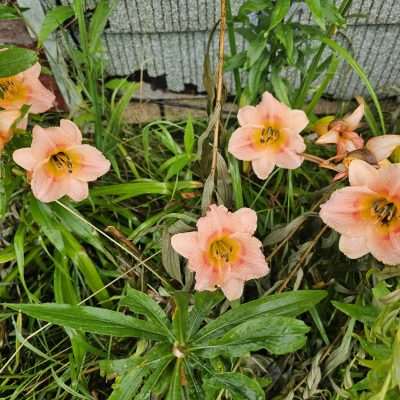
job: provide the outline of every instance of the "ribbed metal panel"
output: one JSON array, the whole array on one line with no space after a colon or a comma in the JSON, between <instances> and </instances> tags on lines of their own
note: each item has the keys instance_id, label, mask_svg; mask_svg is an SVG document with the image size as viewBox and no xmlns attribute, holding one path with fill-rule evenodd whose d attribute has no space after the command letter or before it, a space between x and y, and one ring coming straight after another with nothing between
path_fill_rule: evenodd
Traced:
<instances>
[{"instance_id":1,"label":"ribbed metal panel","mask_svg":"<svg viewBox=\"0 0 400 400\"><path fill-rule=\"evenodd\" d=\"M111 17L105 36L105 42L109 59L108 74L113 75L128 75L142 68L147 70L150 76L166 76L168 88L174 91L182 91L186 84L196 85L199 91L204 90L202 83L202 66L209 32L219 18L219 0L120 0ZM397 50L397 45L400 34L400 0L354 0L349 12L348 27L336 39L350 50L358 62L365 70L371 82L381 97L399 94L400 66L400 54ZM336 98L350 98L357 94L365 95L366 91L359 78L347 65L342 64L326 92ZM304 3L296 3L289 14L296 21L304 23L312 23L311 14ZM211 57L216 63L217 45L218 37L214 38ZM244 0L231 0L233 12L237 12ZM231 76L227 73L226 78L228 88L233 89ZM244 48L243 40L238 37L239 49ZM53 0L41 0L44 4L51 5ZM93 6L96 1L89 1L88 5ZM66 4L71 0L61 0ZM335 0L338 5L342 0Z\"/></svg>"}]
</instances>

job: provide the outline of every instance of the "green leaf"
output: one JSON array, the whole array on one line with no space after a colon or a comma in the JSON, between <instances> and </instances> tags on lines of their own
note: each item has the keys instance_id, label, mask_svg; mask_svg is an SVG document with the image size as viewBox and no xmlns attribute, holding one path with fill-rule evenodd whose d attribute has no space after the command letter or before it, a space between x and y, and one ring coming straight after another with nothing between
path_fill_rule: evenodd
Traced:
<instances>
[{"instance_id":1,"label":"green leaf","mask_svg":"<svg viewBox=\"0 0 400 400\"><path fill-rule=\"evenodd\" d=\"M280 76L277 68L275 66L272 70L271 75L270 77L273 88L276 95L279 100L288 106L290 106L290 102L289 100L287 88L283 80Z\"/></svg>"},{"instance_id":2,"label":"green leaf","mask_svg":"<svg viewBox=\"0 0 400 400\"><path fill-rule=\"evenodd\" d=\"M269 2L265 0L246 0L241 6L239 10L239 15L244 15L252 13L261 11L268 7L269 7Z\"/></svg>"},{"instance_id":3,"label":"green leaf","mask_svg":"<svg viewBox=\"0 0 400 400\"><path fill-rule=\"evenodd\" d=\"M12 6L2 5L0 5L0 21L3 20L11 20L20 19L21 17L18 12L16 8Z\"/></svg>"},{"instance_id":4,"label":"green leaf","mask_svg":"<svg viewBox=\"0 0 400 400\"><path fill-rule=\"evenodd\" d=\"M207 341L213 338L219 337L234 327L242 323L266 314L283 316L294 317L304 312L309 310L323 299L327 295L326 291L318 290L300 290L267 296L261 298L241 305L225 313L216 319L210 322L203 328L202 328L195 337L195 343Z\"/></svg>"},{"instance_id":5,"label":"green leaf","mask_svg":"<svg viewBox=\"0 0 400 400\"><path fill-rule=\"evenodd\" d=\"M286 354L297 350L303 347L306 342L306 333L310 330L303 322L293 318L269 315L247 321L235 327L229 331L221 338L209 341L202 352L202 356L206 358L214 358L220 355L228 357L239 357L249 352L265 349L276 355Z\"/></svg>"},{"instance_id":6,"label":"green leaf","mask_svg":"<svg viewBox=\"0 0 400 400\"><path fill-rule=\"evenodd\" d=\"M91 189L91 196L100 196L115 195L120 196L118 200L122 200L147 194L170 195L175 191L178 191L188 189L197 189L203 186L200 182L192 181L183 181L176 183L168 183L155 181L150 179L148 180L142 180L130 183L102 186L98 186Z\"/></svg>"},{"instance_id":7,"label":"green leaf","mask_svg":"<svg viewBox=\"0 0 400 400\"><path fill-rule=\"evenodd\" d=\"M229 372L225 373L216 374L212 377L205 380L204 383L204 390L207 396L205 400L216 400L214 395L216 391L224 390L228 390L231 395L233 400L265 400L265 395L263 389L257 381L241 373Z\"/></svg>"},{"instance_id":8,"label":"green leaf","mask_svg":"<svg viewBox=\"0 0 400 400\"><path fill-rule=\"evenodd\" d=\"M182 359L177 359L174 369L173 373L172 378L170 382L169 390L167 395L166 400L183 400L183 387L181 383L181 370L182 362L181 364Z\"/></svg>"},{"instance_id":9,"label":"green leaf","mask_svg":"<svg viewBox=\"0 0 400 400\"><path fill-rule=\"evenodd\" d=\"M138 337L157 340L165 340L165 335L152 323L128 316L118 312L100 308L87 306L80 306L65 304L45 303L43 304L4 304L8 307L26 314L32 317L63 326L83 331L106 335L110 335L120 337Z\"/></svg>"},{"instance_id":10,"label":"green leaf","mask_svg":"<svg viewBox=\"0 0 400 400\"><path fill-rule=\"evenodd\" d=\"M264 32L260 32L256 39L251 42L248 51L248 68L252 67L260 58L263 51L266 47L267 43L266 39L264 36Z\"/></svg>"},{"instance_id":11,"label":"green leaf","mask_svg":"<svg viewBox=\"0 0 400 400\"><path fill-rule=\"evenodd\" d=\"M173 315L173 330L176 338L179 344L183 344L186 342L188 330L187 325L188 327L188 311L189 297L188 293L184 292L175 292L174 295L175 309Z\"/></svg>"},{"instance_id":12,"label":"green leaf","mask_svg":"<svg viewBox=\"0 0 400 400\"><path fill-rule=\"evenodd\" d=\"M320 0L305 0L305 1L309 8L316 23L317 23L324 31L326 27L323 9L323 7L321 4Z\"/></svg>"},{"instance_id":13,"label":"green leaf","mask_svg":"<svg viewBox=\"0 0 400 400\"><path fill-rule=\"evenodd\" d=\"M135 398L135 400L148 400L156 387L160 381L165 378L163 375L169 365L175 358L171 356L165 358L158 363L157 367L146 380L139 394Z\"/></svg>"},{"instance_id":14,"label":"green leaf","mask_svg":"<svg viewBox=\"0 0 400 400\"><path fill-rule=\"evenodd\" d=\"M113 7L117 2L114 0L99 0L96 7L95 11L90 21L88 32L88 35L90 39L90 43L89 50L91 53L99 50L100 48L102 35L107 23L108 19Z\"/></svg>"},{"instance_id":15,"label":"green leaf","mask_svg":"<svg viewBox=\"0 0 400 400\"><path fill-rule=\"evenodd\" d=\"M171 242L171 234L169 233L167 228L164 228L161 239L161 248L162 264L169 276L176 280L183 285L179 257L179 256L172 247Z\"/></svg>"},{"instance_id":16,"label":"green leaf","mask_svg":"<svg viewBox=\"0 0 400 400\"><path fill-rule=\"evenodd\" d=\"M32 196L30 203L30 210L34 221L38 224L40 228L50 241L57 249L58 251L62 252L64 248L64 241L61 232L57 229L57 225L52 215L50 208L37 200Z\"/></svg>"},{"instance_id":17,"label":"green leaf","mask_svg":"<svg viewBox=\"0 0 400 400\"><path fill-rule=\"evenodd\" d=\"M266 31L265 36L273 29L282 22L282 21L287 14L290 8L291 4L291 0L281 0L277 1L272 13L270 25L267 32Z\"/></svg>"},{"instance_id":18,"label":"green leaf","mask_svg":"<svg viewBox=\"0 0 400 400\"><path fill-rule=\"evenodd\" d=\"M5 50L0 51L0 78L12 76L24 71L28 69L37 62L37 55L34 51L23 48L10 47Z\"/></svg>"},{"instance_id":19,"label":"green leaf","mask_svg":"<svg viewBox=\"0 0 400 400\"><path fill-rule=\"evenodd\" d=\"M346 49L333 40L327 37L323 36L319 36L319 39L330 47L346 61L354 70L358 75L366 87L374 103L379 116L380 123L381 125L382 133L386 133L385 124L383 115L378 98L365 72L362 68L358 63Z\"/></svg>"},{"instance_id":20,"label":"green leaf","mask_svg":"<svg viewBox=\"0 0 400 400\"><path fill-rule=\"evenodd\" d=\"M332 304L338 309L347 315L359 321L364 322L374 322L378 316L379 312L376 308L370 305L364 305L366 306L356 304L352 304L344 303L336 301L332 301Z\"/></svg>"},{"instance_id":21,"label":"green leaf","mask_svg":"<svg viewBox=\"0 0 400 400\"><path fill-rule=\"evenodd\" d=\"M117 380L115 384L113 385L114 389L110 396L109 395L108 400L133 400L139 389L142 384L144 378L149 372L147 368L140 367L136 367L131 369L128 373L121 378Z\"/></svg>"},{"instance_id":22,"label":"green leaf","mask_svg":"<svg viewBox=\"0 0 400 400\"><path fill-rule=\"evenodd\" d=\"M44 19L42 24L41 29L38 35L38 47L42 47L43 43L47 40L51 33L53 32L60 26L68 19L72 17L74 13L73 9L69 6L56 6L51 9L46 15Z\"/></svg>"},{"instance_id":23,"label":"green leaf","mask_svg":"<svg viewBox=\"0 0 400 400\"><path fill-rule=\"evenodd\" d=\"M194 295L194 306L190 312L189 317L188 335L189 339L194 333L196 333L204 319L206 318L214 307L224 299L224 297L221 291L216 291L212 292L206 291L201 292L196 292Z\"/></svg>"},{"instance_id":24,"label":"green leaf","mask_svg":"<svg viewBox=\"0 0 400 400\"><path fill-rule=\"evenodd\" d=\"M162 333L166 336L173 336L169 328L170 327L170 323L166 315L159 305L148 295L132 288L128 287L127 291L127 295L122 298L120 302L121 305L129 307L130 310L145 316L151 321L158 326Z\"/></svg>"},{"instance_id":25,"label":"green leaf","mask_svg":"<svg viewBox=\"0 0 400 400\"><path fill-rule=\"evenodd\" d=\"M294 50L294 35L292 26L288 24L280 24L275 28L274 33L275 35L282 44L286 51L287 57L290 64L294 63L293 62Z\"/></svg>"},{"instance_id":26,"label":"green leaf","mask_svg":"<svg viewBox=\"0 0 400 400\"><path fill-rule=\"evenodd\" d=\"M191 116L189 116L189 117L186 124L184 132L184 146L186 153L189 157L191 156L193 151L195 138L194 134L194 130Z\"/></svg>"}]
</instances>

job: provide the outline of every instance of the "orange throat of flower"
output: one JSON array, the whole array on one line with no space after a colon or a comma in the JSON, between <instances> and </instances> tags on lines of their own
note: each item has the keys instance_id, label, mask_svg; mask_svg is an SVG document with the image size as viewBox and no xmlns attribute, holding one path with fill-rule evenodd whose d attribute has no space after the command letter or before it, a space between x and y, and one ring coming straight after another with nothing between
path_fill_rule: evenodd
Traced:
<instances>
[{"instance_id":1,"label":"orange throat of flower","mask_svg":"<svg viewBox=\"0 0 400 400\"><path fill-rule=\"evenodd\" d=\"M207 253L207 257L210 263L215 267L223 267L227 265L232 264L238 261L240 254L241 247L239 241L231 238L227 235L223 235L218 237L211 241Z\"/></svg>"},{"instance_id":2,"label":"orange throat of flower","mask_svg":"<svg viewBox=\"0 0 400 400\"><path fill-rule=\"evenodd\" d=\"M15 76L12 77L0 78L0 107L7 108L14 106L20 107L26 103L28 99L28 89L24 82L22 78Z\"/></svg>"},{"instance_id":3,"label":"orange throat of flower","mask_svg":"<svg viewBox=\"0 0 400 400\"><path fill-rule=\"evenodd\" d=\"M279 125L275 122L269 122L269 121L265 123L264 127L261 127L254 130L253 137L253 145L257 150L274 149L279 149L285 142L285 133L281 130Z\"/></svg>"},{"instance_id":4,"label":"orange throat of flower","mask_svg":"<svg viewBox=\"0 0 400 400\"><path fill-rule=\"evenodd\" d=\"M400 227L400 203L392 200L385 197L377 197L373 196L375 197L367 199L368 203L366 209L365 207L364 217L372 221L375 225L377 229L387 232Z\"/></svg>"}]
</instances>

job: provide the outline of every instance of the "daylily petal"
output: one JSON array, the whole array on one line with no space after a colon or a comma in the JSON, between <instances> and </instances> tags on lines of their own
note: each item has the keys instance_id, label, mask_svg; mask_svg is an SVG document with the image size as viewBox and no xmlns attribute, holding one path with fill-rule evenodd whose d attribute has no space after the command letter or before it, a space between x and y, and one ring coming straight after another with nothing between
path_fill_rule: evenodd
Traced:
<instances>
[{"instance_id":1,"label":"daylily petal","mask_svg":"<svg viewBox=\"0 0 400 400\"><path fill-rule=\"evenodd\" d=\"M290 109L284 104L278 101L272 94L268 92L264 92L261 103L255 107L259 110L264 120L284 120L286 116L288 116Z\"/></svg>"},{"instance_id":2,"label":"daylily petal","mask_svg":"<svg viewBox=\"0 0 400 400\"><path fill-rule=\"evenodd\" d=\"M351 236L341 235L339 242L339 247L340 251L350 258L353 259L359 258L369 253L369 250L367 246L366 240L364 236L355 237Z\"/></svg>"},{"instance_id":3,"label":"daylily petal","mask_svg":"<svg viewBox=\"0 0 400 400\"><path fill-rule=\"evenodd\" d=\"M317 139L316 142L318 144L337 144L338 142L339 136L337 131L335 130L331 130L324 134Z\"/></svg>"},{"instance_id":4,"label":"daylily petal","mask_svg":"<svg viewBox=\"0 0 400 400\"><path fill-rule=\"evenodd\" d=\"M31 171L34 169L34 168L38 163L33 154L31 148L20 148L22 149L17 149L13 154L13 158L14 162L26 170Z\"/></svg>"},{"instance_id":5,"label":"daylily petal","mask_svg":"<svg viewBox=\"0 0 400 400\"><path fill-rule=\"evenodd\" d=\"M278 152L275 156L275 161L277 166L281 168L291 169L295 169L299 167L302 163L304 160L304 158L290 150L285 149L279 153Z\"/></svg>"},{"instance_id":6,"label":"daylily petal","mask_svg":"<svg viewBox=\"0 0 400 400\"><path fill-rule=\"evenodd\" d=\"M70 179L68 175L57 180L53 175L49 173L49 169L46 163L42 163L33 170L32 180L31 185L34 196L38 199L43 202L50 202L55 201L66 195L69 189L70 185Z\"/></svg>"},{"instance_id":7,"label":"daylily petal","mask_svg":"<svg viewBox=\"0 0 400 400\"><path fill-rule=\"evenodd\" d=\"M243 292L244 286L244 281L237 279L231 279L220 285L222 286L220 286L224 294L229 301L232 301L240 298Z\"/></svg>"},{"instance_id":8,"label":"daylily petal","mask_svg":"<svg viewBox=\"0 0 400 400\"><path fill-rule=\"evenodd\" d=\"M198 232L188 232L184 233L180 233L176 234L171 237L171 244L174 250L179 254L188 259L191 258L194 251L199 248Z\"/></svg>"},{"instance_id":9,"label":"daylily petal","mask_svg":"<svg viewBox=\"0 0 400 400\"><path fill-rule=\"evenodd\" d=\"M349 177L349 181L352 186L368 186L378 177L378 172L376 168L366 162L362 160L356 160L351 161L348 173Z\"/></svg>"},{"instance_id":10,"label":"daylily petal","mask_svg":"<svg viewBox=\"0 0 400 400\"><path fill-rule=\"evenodd\" d=\"M275 166L275 162L268 158L268 156L264 156L264 157L256 159L252 161L252 168L256 175L259 179L266 179L270 174L274 168Z\"/></svg>"},{"instance_id":11,"label":"daylily petal","mask_svg":"<svg viewBox=\"0 0 400 400\"><path fill-rule=\"evenodd\" d=\"M240 229L240 231L252 235L254 234L257 228L257 215L255 211L249 208L242 208L233 213L233 216L235 220L235 224L238 230Z\"/></svg>"},{"instance_id":12,"label":"daylily petal","mask_svg":"<svg viewBox=\"0 0 400 400\"><path fill-rule=\"evenodd\" d=\"M73 200L78 202L83 200L87 198L89 196L88 183L75 179L71 177L70 179L69 186L68 190L66 194Z\"/></svg>"},{"instance_id":13,"label":"daylily petal","mask_svg":"<svg viewBox=\"0 0 400 400\"><path fill-rule=\"evenodd\" d=\"M80 145L67 149L68 153L74 158L77 157L79 166L78 164L73 171L73 176L78 179L85 181L93 181L97 179L101 176L105 174L109 171L111 165L109 161L105 158L101 152L92 146L88 145Z\"/></svg>"},{"instance_id":14,"label":"daylily petal","mask_svg":"<svg viewBox=\"0 0 400 400\"><path fill-rule=\"evenodd\" d=\"M384 135L380 136L374 137L368 140L365 147L374 154L378 162L385 159L389 157L396 148L396 147L400 146L400 135Z\"/></svg>"},{"instance_id":15,"label":"daylily petal","mask_svg":"<svg viewBox=\"0 0 400 400\"><path fill-rule=\"evenodd\" d=\"M362 236L365 232L365 228L368 223L362 216L362 213L369 204L364 200L375 193L367 188L361 187L347 187L335 191L327 202L321 205L320 216L324 223L342 234L350 236Z\"/></svg>"},{"instance_id":16,"label":"daylily petal","mask_svg":"<svg viewBox=\"0 0 400 400\"><path fill-rule=\"evenodd\" d=\"M229 141L228 146L228 151L236 158L240 160L244 160L249 161L259 157L261 152L255 148L253 142L252 136L255 128L251 127L242 127L235 130L232 135Z\"/></svg>"},{"instance_id":17,"label":"daylily petal","mask_svg":"<svg viewBox=\"0 0 400 400\"><path fill-rule=\"evenodd\" d=\"M252 125L263 125L263 119L261 114L257 108L253 106L245 106L241 108L240 109L238 113L238 121L241 126Z\"/></svg>"},{"instance_id":18,"label":"daylily petal","mask_svg":"<svg viewBox=\"0 0 400 400\"><path fill-rule=\"evenodd\" d=\"M353 131L358 128L360 122L364 114L364 104L360 104L352 113L344 118L343 117L343 122L346 124L349 131Z\"/></svg>"},{"instance_id":19,"label":"daylily petal","mask_svg":"<svg viewBox=\"0 0 400 400\"><path fill-rule=\"evenodd\" d=\"M297 134L301 132L301 131L305 129L309 122L309 121L304 111L300 110L290 110L288 114L287 119L285 122L285 126L289 129L290 129L292 133Z\"/></svg>"},{"instance_id":20,"label":"daylily petal","mask_svg":"<svg viewBox=\"0 0 400 400\"><path fill-rule=\"evenodd\" d=\"M70 145L80 145L82 141L82 134L80 130L76 124L69 120L65 119L61 119L60 122L60 128L65 132L67 132L70 137Z\"/></svg>"},{"instance_id":21,"label":"daylily petal","mask_svg":"<svg viewBox=\"0 0 400 400\"><path fill-rule=\"evenodd\" d=\"M379 232L376 226L369 226L366 239L367 241L367 245L372 255L378 260L386 264L391 265L395 265L400 264L400 253L398 249L394 244L391 238L389 233L383 233Z\"/></svg>"}]
</instances>

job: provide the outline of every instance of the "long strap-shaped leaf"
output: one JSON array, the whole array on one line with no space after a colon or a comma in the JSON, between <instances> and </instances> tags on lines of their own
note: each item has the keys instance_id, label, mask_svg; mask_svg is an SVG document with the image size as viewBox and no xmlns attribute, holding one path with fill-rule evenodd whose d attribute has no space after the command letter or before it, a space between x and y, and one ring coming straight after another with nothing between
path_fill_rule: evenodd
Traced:
<instances>
[{"instance_id":1,"label":"long strap-shaped leaf","mask_svg":"<svg viewBox=\"0 0 400 400\"><path fill-rule=\"evenodd\" d=\"M219 337L226 332L241 323L269 313L276 315L294 317L310 309L322 300L326 296L326 292L321 290L300 290L291 292L272 295L268 296L243 304L238 307L227 312L208 324L198 332L194 339L195 343L207 341L213 338Z\"/></svg>"},{"instance_id":2,"label":"long strap-shaped leaf","mask_svg":"<svg viewBox=\"0 0 400 400\"><path fill-rule=\"evenodd\" d=\"M118 312L105 309L87 306L80 306L64 304L45 303L43 304L5 304L10 308L24 313L32 317L47 321L62 326L89 332L120 337L137 337L158 340L166 340L165 334L155 325L152 323L128 316Z\"/></svg>"}]
</instances>

